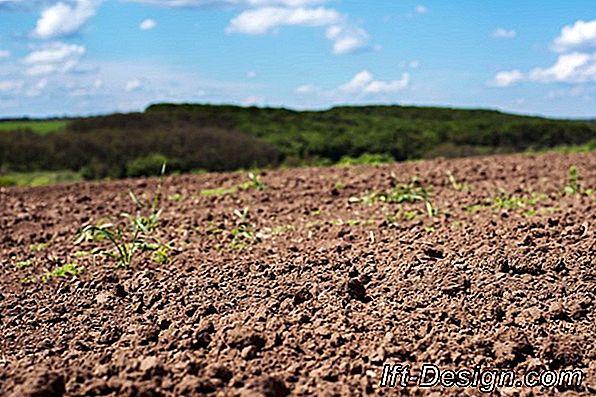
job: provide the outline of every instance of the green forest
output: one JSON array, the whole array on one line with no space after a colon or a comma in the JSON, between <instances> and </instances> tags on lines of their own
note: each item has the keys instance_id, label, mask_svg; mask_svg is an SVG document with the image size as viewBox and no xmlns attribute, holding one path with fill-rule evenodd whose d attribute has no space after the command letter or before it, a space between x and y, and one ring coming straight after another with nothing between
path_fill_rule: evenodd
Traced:
<instances>
[{"instance_id":1,"label":"green forest","mask_svg":"<svg viewBox=\"0 0 596 397\"><path fill-rule=\"evenodd\" d=\"M60 120L18 120L0 121L0 174L45 172L49 171L74 172L86 179L115 178L158 174L163 162L167 162L169 172L214 171L236 170L241 168L334 164L340 162L377 161L398 161L437 157L454 157L548 149L564 146L586 145L593 149L596 141L596 121L561 120L515 115L489 110L473 110L425 107L379 106L336 107L325 111L296 111L285 109L187 104L158 104L148 107L144 112Z\"/></svg>"}]
</instances>

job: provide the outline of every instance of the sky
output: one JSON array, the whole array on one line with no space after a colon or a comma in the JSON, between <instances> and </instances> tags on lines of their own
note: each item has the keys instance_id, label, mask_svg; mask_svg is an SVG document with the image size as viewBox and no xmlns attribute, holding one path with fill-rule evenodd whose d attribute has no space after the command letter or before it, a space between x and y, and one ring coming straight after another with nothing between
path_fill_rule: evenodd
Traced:
<instances>
[{"instance_id":1,"label":"sky","mask_svg":"<svg viewBox=\"0 0 596 397\"><path fill-rule=\"evenodd\" d=\"M0 0L0 117L84 115L143 110L150 103L169 102L225 103L229 104L317 109L346 104L390 104L485 108L562 118L596 118L596 5L593 0L457 0L368 0Z\"/></svg>"}]
</instances>

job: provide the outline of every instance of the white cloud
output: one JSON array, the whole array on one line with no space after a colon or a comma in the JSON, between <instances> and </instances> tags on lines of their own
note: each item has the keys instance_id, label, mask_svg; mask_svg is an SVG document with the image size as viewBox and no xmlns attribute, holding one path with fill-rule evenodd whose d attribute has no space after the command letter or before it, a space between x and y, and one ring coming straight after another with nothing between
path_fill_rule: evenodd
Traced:
<instances>
[{"instance_id":1,"label":"white cloud","mask_svg":"<svg viewBox=\"0 0 596 397\"><path fill-rule=\"evenodd\" d=\"M257 73L254 71L249 71L246 73L246 77L250 79L253 79L257 77Z\"/></svg>"},{"instance_id":2,"label":"white cloud","mask_svg":"<svg viewBox=\"0 0 596 397\"><path fill-rule=\"evenodd\" d=\"M533 81L548 83L553 82L573 83L596 82L596 53L583 53L575 52L573 53L560 55L556 63L552 66L546 69L538 68L533 69L529 74L528 78Z\"/></svg>"},{"instance_id":3,"label":"white cloud","mask_svg":"<svg viewBox=\"0 0 596 397\"><path fill-rule=\"evenodd\" d=\"M578 20L572 25L564 26L560 34L553 42L551 48L557 52L565 52L577 49L596 48L596 20L588 21Z\"/></svg>"},{"instance_id":4,"label":"white cloud","mask_svg":"<svg viewBox=\"0 0 596 397\"><path fill-rule=\"evenodd\" d=\"M352 99L356 97L365 97L369 96L374 97L398 92L403 90L409 86L410 80L410 75L404 72L399 80L388 81L376 80L372 74L368 70L363 70L355 75L351 80L332 90L324 90L318 86L311 84L302 85L296 88L295 93L301 95L315 95L328 98L328 99L344 101L347 98Z\"/></svg>"},{"instance_id":5,"label":"white cloud","mask_svg":"<svg viewBox=\"0 0 596 397\"><path fill-rule=\"evenodd\" d=\"M0 50L0 59L6 59L10 57L11 56L11 52L8 50Z\"/></svg>"},{"instance_id":6,"label":"white cloud","mask_svg":"<svg viewBox=\"0 0 596 397\"><path fill-rule=\"evenodd\" d=\"M339 91L356 94L385 94L397 92L403 90L409 85L410 77L408 73L403 74L400 80L388 81L375 80L373 75L368 70L363 70L355 75L349 82L339 87Z\"/></svg>"},{"instance_id":7,"label":"white cloud","mask_svg":"<svg viewBox=\"0 0 596 397\"><path fill-rule=\"evenodd\" d=\"M303 95L319 93L321 91L320 87L317 86L312 84L306 84L300 86L296 88L295 92L298 94Z\"/></svg>"},{"instance_id":8,"label":"white cloud","mask_svg":"<svg viewBox=\"0 0 596 397\"><path fill-rule=\"evenodd\" d=\"M139 29L143 31L145 31L153 29L157 26L157 22L153 19L149 18L144 20L139 24Z\"/></svg>"},{"instance_id":9,"label":"white cloud","mask_svg":"<svg viewBox=\"0 0 596 397\"><path fill-rule=\"evenodd\" d=\"M364 29L347 24L347 17L334 10L322 7L312 8L265 7L244 11L232 19L226 29L227 34L238 33L254 35L260 35L268 33L282 26L299 26L314 27L327 26L326 37L333 42L333 53L338 54L346 54L369 48L369 35Z\"/></svg>"},{"instance_id":10,"label":"white cloud","mask_svg":"<svg viewBox=\"0 0 596 397\"><path fill-rule=\"evenodd\" d=\"M74 4L59 2L43 10L40 17L37 22L34 32L35 36L45 39L60 37L76 33L90 18L94 16L102 0L77 0Z\"/></svg>"},{"instance_id":11,"label":"white cloud","mask_svg":"<svg viewBox=\"0 0 596 397\"><path fill-rule=\"evenodd\" d=\"M588 22L579 20L572 25L564 26L560 34L550 46L553 51L561 53L554 64L548 68L537 67L526 73L516 70L498 72L489 84L501 87L507 87L520 81L528 81L542 83L556 83L579 84L596 82L596 52L578 51L570 52L574 49L596 47L596 19Z\"/></svg>"},{"instance_id":12,"label":"white cloud","mask_svg":"<svg viewBox=\"0 0 596 397\"><path fill-rule=\"evenodd\" d=\"M502 28L497 29L491 33L491 37L497 39L511 39L516 37L517 33L515 30L510 30Z\"/></svg>"},{"instance_id":13,"label":"white cloud","mask_svg":"<svg viewBox=\"0 0 596 397\"><path fill-rule=\"evenodd\" d=\"M32 75L41 75L55 73L63 73L71 70L78 65L80 58L86 51L85 47L79 45L56 42L44 46L31 52L23 59L23 63L28 65L27 74Z\"/></svg>"},{"instance_id":14,"label":"white cloud","mask_svg":"<svg viewBox=\"0 0 596 397\"><path fill-rule=\"evenodd\" d=\"M333 25L328 28L326 32L326 36L328 39L333 41L333 52L336 54L343 54L352 53L364 49L368 47L369 37L368 33L361 28L347 25Z\"/></svg>"},{"instance_id":15,"label":"white cloud","mask_svg":"<svg viewBox=\"0 0 596 397\"><path fill-rule=\"evenodd\" d=\"M245 11L232 19L226 29L226 33L240 33L254 35L259 35L267 33L276 28L283 26L324 26L339 22L343 18L337 11L321 7L317 8L293 8L266 7L257 9Z\"/></svg>"},{"instance_id":16,"label":"white cloud","mask_svg":"<svg viewBox=\"0 0 596 397\"><path fill-rule=\"evenodd\" d=\"M546 68L535 68L526 74L518 70L498 72L491 84L500 87L507 87L519 81L529 81L541 83L564 83L575 84L592 82L596 82L596 53L582 53L577 52L573 53L560 55L553 66Z\"/></svg>"},{"instance_id":17,"label":"white cloud","mask_svg":"<svg viewBox=\"0 0 596 397\"><path fill-rule=\"evenodd\" d=\"M504 71L498 72L495 76L493 80L490 84L497 87L507 87L512 85L524 79L524 76L522 72L518 70L512 70L510 71Z\"/></svg>"},{"instance_id":18,"label":"white cloud","mask_svg":"<svg viewBox=\"0 0 596 397\"><path fill-rule=\"evenodd\" d=\"M125 91L129 92L137 90L141 87L141 83L140 80L136 79L134 79L128 81L125 86Z\"/></svg>"},{"instance_id":19,"label":"white cloud","mask_svg":"<svg viewBox=\"0 0 596 397\"><path fill-rule=\"evenodd\" d=\"M423 14L428 13L429 9L426 6L422 5L417 5L415 8L415 12L419 14Z\"/></svg>"}]
</instances>

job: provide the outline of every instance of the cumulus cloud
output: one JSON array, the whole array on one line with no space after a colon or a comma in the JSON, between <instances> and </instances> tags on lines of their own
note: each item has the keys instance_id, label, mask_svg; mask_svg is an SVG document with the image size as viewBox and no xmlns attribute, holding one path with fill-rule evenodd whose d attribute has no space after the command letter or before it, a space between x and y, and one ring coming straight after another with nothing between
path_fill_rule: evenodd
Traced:
<instances>
[{"instance_id":1,"label":"cumulus cloud","mask_svg":"<svg viewBox=\"0 0 596 397\"><path fill-rule=\"evenodd\" d=\"M399 80L388 81L378 80L374 78L373 74L365 69L357 74L349 81L332 90L325 91L318 86L311 84L302 85L296 88L295 93L302 95L318 95L330 98L339 99L370 96L375 96L395 93L403 90L409 86L410 80L410 75L404 72Z\"/></svg>"},{"instance_id":2,"label":"cumulus cloud","mask_svg":"<svg viewBox=\"0 0 596 397\"><path fill-rule=\"evenodd\" d=\"M497 29L491 33L491 37L495 39L511 39L516 37L517 33L515 30L510 29L510 30L502 28Z\"/></svg>"},{"instance_id":3,"label":"cumulus cloud","mask_svg":"<svg viewBox=\"0 0 596 397\"><path fill-rule=\"evenodd\" d=\"M501 87L507 87L512 85L524 79L524 76L522 72L518 70L512 70L510 71L502 71L497 73L493 80L490 84L494 86Z\"/></svg>"},{"instance_id":4,"label":"cumulus cloud","mask_svg":"<svg viewBox=\"0 0 596 397\"><path fill-rule=\"evenodd\" d=\"M563 83L574 84L592 82L596 82L596 53L583 53L576 52L560 55L553 66L546 68L535 68L527 73L523 73L518 70L498 72L491 84L500 87L508 87L520 81L527 81L543 83Z\"/></svg>"},{"instance_id":5,"label":"cumulus cloud","mask_svg":"<svg viewBox=\"0 0 596 397\"><path fill-rule=\"evenodd\" d=\"M43 10L34 30L33 34L39 38L46 39L67 36L76 33L90 18L94 16L102 0L77 0L73 3L59 2Z\"/></svg>"},{"instance_id":6,"label":"cumulus cloud","mask_svg":"<svg viewBox=\"0 0 596 397\"><path fill-rule=\"evenodd\" d=\"M265 7L245 11L232 19L226 29L226 33L240 33L254 35L259 35L267 33L276 28L283 26L324 26L339 22L343 17L335 10L322 7L314 8L293 8L271 7Z\"/></svg>"},{"instance_id":7,"label":"cumulus cloud","mask_svg":"<svg viewBox=\"0 0 596 397\"><path fill-rule=\"evenodd\" d=\"M369 34L361 28L347 25L333 25L328 28L326 32L326 37L333 42L333 52L336 54L343 54L352 53L367 48L369 41Z\"/></svg>"},{"instance_id":8,"label":"cumulus cloud","mask_svg":"<svg viewBox=\"0 0 596 397\"><path fill-rule=\"evenodd\" d=\"M338 54L345 54L357 52L369 48L369 35L364 29L349 24L345 16L333 9L323 7L313 8L264 7L244 11L232 19L226 29L227 34L236 33L255 35L262 35L275 30L280 27L287 26L327 27L325 35L333 44L333 53Z\"/></svg>"},{"instance_id":9,"label":"cumulus cloud","mask_svg":"<svg viewBox=\"0 0 596 397\"><path fill-rule=\"evenodd\" d=\"M56 73L63 73L71 70L77 66L81 57L86 51L85 47L79 45L56 42L41 47L31 52L23 59L23 63L28 66L26 73L29 75L42 75Z\"/></svg>"},{"instance_id":10,"label":"cumulus cloud","mask_svg":"<svg viewBox=\"0 0 596 397\"><path fill-rule=\"evenodd\" d=\"M596 20L587 21L579 20L572 25L564 26L559 36L552 43L552 49L557 52L566 52L577 49L596 48Z\"/></svg>"},{"instance_id":11,"label":"cumulus cloud","mask_svg":"<svg viewBox=\"0 0 596 397\"><path fill-rule=\"evenodd\" d=\"M5 59L10 58L11 54L12 53L8 50L0 50L0 59Z\"/></svg>"},{"instance_id":12,"label":"cumulus cloud","mask_svg":"<svg viewBox=\"0 0 596 397\"><path fill-rule=\"evenodd\" d=\"M592 47L596 48L596 20L587 22L579 20L572 25L563 26L559 36L555 38L551 46L552 50L560 53L555 63L548 68L537 67L525 73L518 70L498 72L489 84L501 87L507 87L521 81L526 81L542 83L559 83L576 84L596 82L596 52L576 50L582 48L588 49Z\"/></svg>"},{"instance_id":13,"label":"cumulus cloud","mask_svg":"<svg viewBox=\"0 0 596 397\"><path fill-rule=\"evenodd\" d=\"M143 31L145 31L153 29L157 26L157 22L154 20L150 18L143 20L139 25L139 29Z\"/></svg>"},{"instance_id":14,"label":"cumulus cloud","mask_svg":"<svg viewBox=\"0 0 596 397\"><path fill-rule=\"evenodd\" d=\"M375 80L373 75L368 70L363 70L355 75L349 82L339 87L339 91L356 94L385 94L397 92L403 90L409 85L410 77L408 73L404 73L400 80L388 81Z\"/></svg>"},{"instance_id":15,"label":"cumulus cloud","mask_svg":"<svg viewBox=\"0 0 596 397\"><path fill-rule=\"evenodd\" d=\"M573 83L596 82L596 53L583 53L576 52L572 53L560 55L558 59L554 65L548 68L535 68L529 74L528 78L533 81L543 82L547 83L554 82Z\"/></svg>"}]
</instances>

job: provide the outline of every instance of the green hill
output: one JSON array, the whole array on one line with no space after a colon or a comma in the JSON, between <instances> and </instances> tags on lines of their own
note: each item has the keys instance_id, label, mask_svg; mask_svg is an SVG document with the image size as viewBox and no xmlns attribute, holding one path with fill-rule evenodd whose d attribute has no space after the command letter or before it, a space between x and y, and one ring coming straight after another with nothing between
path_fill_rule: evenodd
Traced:
<instances>
[{"instance_id":1,"label":"green hill","mask_svg":"<svg viewBox=\"0 0 596 397\"><path fill-rule=\"evenodd\" d=\"M490 110L472 110L426 107L380 106L337 107L324 111L296 111L284 109L186 104L160 104L151 106L143 113L117 114L68 120L55 134L36 135L33 127L0 133L0 170L25 172L55 170L82 171L86 178L117 177L151 174L158 171L160 162L167 158L170 170L183 172L199 169L218 171L259 166L314 164L331 164L346 158L377 158L403 160L441 156L450 157L547 149L562 146L596 143L596 125L593 121L561 120L513 115Z\"/></svg>"}]
</instances>

